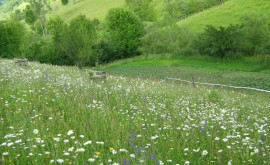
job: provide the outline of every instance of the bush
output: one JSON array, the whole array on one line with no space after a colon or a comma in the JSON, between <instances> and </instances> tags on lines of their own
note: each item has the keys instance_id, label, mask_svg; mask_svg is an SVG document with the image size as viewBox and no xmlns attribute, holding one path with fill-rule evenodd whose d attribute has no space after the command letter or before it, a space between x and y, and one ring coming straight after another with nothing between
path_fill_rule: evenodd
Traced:
<instances>
[{"instance_id":1,"label":"bush","mask_svg":"<svg viewBox=\"0 0 270 165\"><path fill-rule=\"evenodd\" d=\"M21 50L20 48L23 42L23 39L25 31L25 27L15 18L11 18L5 22L0 22L0 57L9 58L11 58L21 56Z\"/></svg>"},{"instance_id":2,"label":"bush","mask_svg":"<svg viewBox=\"0 0 270 165\"><path fill-rule=\"evenodd\" d=\"M69 2L69 0L61 0L62 5L67 5Z\"/></svg>"},{"instance_id":3,"label":"bush","mask_svg":"<svg viewBox=\"0 0 270 165\"><path fill-rule=\"evenodd\" d=\"M122 8L112 8L114 9L110 9L106 17L106 21L108 30L108 35L109 41L110 39L113 44L113 46L117 49L122 51L118 57L111 57L112 59L119 58L123 58L132 57L137 55L140 54L139 49L138 49L141 44L140 38L142 37L143 33L143 27L141 22L139 18L132 12L126 9Z\"/></svg>"},{"instance_id":4,"label":"bush","mask_svg":"<svg viewBox=\"0 0 270 165\"><path fill-rule=\"evenodd\" d=\"M199 53L197 50L191 47L187 47L182 49L179 51L179 55L180 54L187 57L194 56L198 55Z\"/></svg>"},{"instance_id":5,"label":"bush","mask_svg":"<svg viewBox=\"0 0 270 165\"><path fill-rule=\"evenodd\" d=\"M153 6L150 4L154 1L152 0L125 0L125 2L128 8L135 12L140 18L141 20L146 21L151 21L155 20L155 16Z\"/></svg>"},{"instance_id":6,"label":"bush","mask_svg":"<svg viewBox=\"0 0 270 165\"><path fill-rule=\"evenodd\" d=\"M221 26L217 28L211 25L208 25L205 29L205 30L199 37L197 44L199 51L202 55L208 55L223 58L227 55L225 54L231 54L228 52L232 52L235 53L239 51L239 44L241 36L240 31L240 26L238 25L231 25L227 27L223 27Z\"/></svg>"},{"instance_id":7,"label":"bush","mask_svg":"<svg viewBox=\"0 0 270 165\"><path fill-rule=\"evenodd\" d=\"M30 43L27 46L24 50L24 57L32 61L38 61L42 63L47 63L60 65L63 64L62 59L59 58L55 52L54 46L50 39L47 37L39 37L34 40L32 40L34 38L28 38L24 41ZM29 42L29 40L31 40L31 41Z\"/></svg>"},{"instance_id":8,"label":"bush","mask_svg":"<svg viewBox=\"0 0 270 165\"><path fill-rule=\"evenodd\" d=\"M96 21L92 21L88 19L83 15L79 15L70 21L69 25L59 18L54 18L48 22L48 28L52 38L53 45L56 55L62 62L62 64L69 65L78 65L79 67L90 66L94 66L95 64L97 54L94 53L93 47L96 43L97 39L96 29L94 24Z\"/></svg>"},{"instance_id":9,"label":"bush","mask_svg":"<svg viewBox=\"0 0 270 165\"><path fill-rule=\"evenodd\" d=\"M246 55L254 55L255 53L260 54L264 54L270 51L269 46L270 48L270 28L268 19L263 15L260 13L252 13L250 14L244 15L242 18L243 25L241 30L242 34L242 39L241 46L243 53L244 51Z\"/></svg>"},{"instance_id":10,"label":"bush","mask_svg":"<svg viewBox=\"0 0 270 165\"><path fill-rule=\"evenodd\" d=\"M183 28L175 24L173 25L162 28L159 28L156 30L148 34L143 37L142 42L143 43L141 49L144 53L156 54L169 53L176 53L183 52L184 49L189 49L189 48L192 44L194 36L193 35L187 28Z\"/></svg>"}]
</instances>

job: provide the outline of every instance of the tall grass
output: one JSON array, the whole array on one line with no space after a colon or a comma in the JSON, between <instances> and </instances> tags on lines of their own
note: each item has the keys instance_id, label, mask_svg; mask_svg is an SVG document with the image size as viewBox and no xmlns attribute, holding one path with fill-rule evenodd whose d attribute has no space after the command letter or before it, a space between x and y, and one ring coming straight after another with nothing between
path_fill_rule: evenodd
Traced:
<instances>
[{"instance_id":1,"label":"tall grass","mask_svg":"<svg viewBox=\"0 0 270 165\"><path fill-rule=\"evenodd\" d=\"M269 122L270 114L270 96L262 93L200 87L193 87L171 82L163 82L152 80L144 80L136 78L127 78L119 76L108 76L107 82L91 81L88 74L74 67L62 67L32 63L27 67L16 67L11 60L0 60L0 145L1 163L6 164L121 164L226 164L230 163L237 164L270 164Z\"/></svg>"}]
</instances>

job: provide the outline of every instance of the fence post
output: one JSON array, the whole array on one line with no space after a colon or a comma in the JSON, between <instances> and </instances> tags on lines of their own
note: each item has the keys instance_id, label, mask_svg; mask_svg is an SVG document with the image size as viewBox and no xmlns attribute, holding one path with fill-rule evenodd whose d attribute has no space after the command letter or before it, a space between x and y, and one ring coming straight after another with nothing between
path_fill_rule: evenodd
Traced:
<instances>
[{"instance_id":1,"label":"fence post","mask_svg":"<svg viewBox=\"0 0 270 165\"><path fill-rule=\"evenodd\" d=\"M191 75L192 79L192 83L194 88L195 88L195 84L194 77L195 76Z\"/></svg>"}]
</instances>

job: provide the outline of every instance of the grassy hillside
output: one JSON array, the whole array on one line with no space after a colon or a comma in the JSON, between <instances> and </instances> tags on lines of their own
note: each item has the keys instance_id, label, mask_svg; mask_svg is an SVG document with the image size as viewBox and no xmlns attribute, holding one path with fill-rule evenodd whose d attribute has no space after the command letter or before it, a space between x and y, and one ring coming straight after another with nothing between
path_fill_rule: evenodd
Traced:
<instances>
[{"instance_id":1,"label":"grassy hillside","mask_svg":"<svg viewBox=\"0 0 270 165\"><path fill-rule=\"evenodd\" d=\"M227 26L225 25L240 23L240 19L244 14L249 13L256 12L260 12L266 15L266 16L270 16L270 0L232 0L222 5L214 7L189 17L189 18L179 21L179 25L187 26L191 29L196 32L203 30L205 26L210 24L219 26L222 25ZM107 12L110 8L124 6L124 0L85 0L79 2L75 4L70 3L69 5L62 7L60 1L56 1L51 3L52 4L53 12L49 15L58 15L65 20L69 20L76 16L80 14L84 14L90 18L94 18L103 19L106 15ZM154 0L153 3L157 17L161 17L162 4L162 0Z\"/></svg>"},{"instance_id":2,"label":"grassy hillside","mask_svg":"<svg viewBox=\"0 0 270 165\"><path fill-rule=\"evenodd\" d=\"M62 7L60 1L58 1L51 3L52 5L53 11L50 15L50 16L55 15L57 15L66 20L69 20L80 14L84 14L91 19L96 18L100 19L104 19L106 15L108 10L111 8L124 6L125 2L124 0L85 0L79 2L75 4L71 3L69 5L65 6ZM154 0L153 4L157 11L159 11L155 14L159 15L162 7L162 0Z\"/></svg>"},{"instance_id":3,"label":"grassy hillside","mask_svg":"<svg viewBox=\"0 0 270 165\"><path fill-rule=\"evenodd\" d=\"M10 0L0 0L0 6L4 4Z\"/></svg>"},{"instance_id":4,"label":"grassy hillside","mask_svg":"<svg viewBox=\"0 0 270 165\"><path fill-rule=\"evenodd\" d=\"M270 1L268 0L232 0L220 6L215 7L199 13L179 22L178 24L181 25L186 26L192 30L196 32L202 31L206 25L226 26L230 24L235 24L240 23L240 17L247 13L258 12L264 14L270 18Z\"/></svg>"},{"instance_id":5,"label":"grassy hillside","mask_svg":"<svg viewBox=\"0 0 270 165\"><path fill-rule=\"evenodd\" d=\"M110 8L122 6L124 5L124 0L84 0L86 1L81 1L75 4L73 4L71 3L66 6L61 7L61 5L60 1L55 2L57 3L52 3L53 12L50 15L50 16L55 15L57 15L66 20L69 20L80 14L84 14L88 17L92 19L92 18L96 18L101 19L105 17L107 12Z\"/></svg>"}]
</instances>

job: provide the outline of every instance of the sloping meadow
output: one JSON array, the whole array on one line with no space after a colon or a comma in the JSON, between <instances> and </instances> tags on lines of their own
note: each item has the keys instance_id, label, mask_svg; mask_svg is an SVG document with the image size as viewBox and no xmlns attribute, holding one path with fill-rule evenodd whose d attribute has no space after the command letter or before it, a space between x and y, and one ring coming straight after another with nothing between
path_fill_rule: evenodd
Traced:
<instances>
[{"instance_id":1,"label":"sloping meadow","mask_svg":"<svg viewBox=\"0 0 270 165\"><path fill-rule=\"evenodd\" d=\"M27 67L15 66L14 62L9 60L0 60L0 162L4 164L147 164L263 164L270 164L270 141L269 137L270 125L270 98L269 94L248 91L223 89L219 88L194 87L172 82L125 78L126 77L108 75L106 81L92 81L87 73L74 67L64 67L32 63Z\"/></svg>"}]
</instances>

